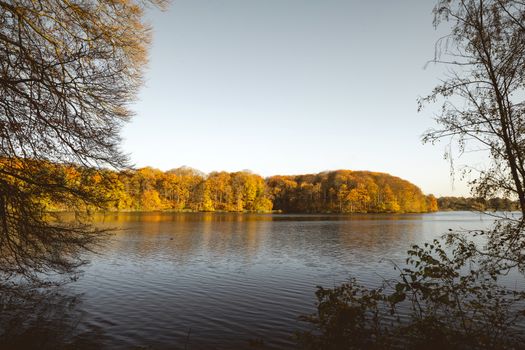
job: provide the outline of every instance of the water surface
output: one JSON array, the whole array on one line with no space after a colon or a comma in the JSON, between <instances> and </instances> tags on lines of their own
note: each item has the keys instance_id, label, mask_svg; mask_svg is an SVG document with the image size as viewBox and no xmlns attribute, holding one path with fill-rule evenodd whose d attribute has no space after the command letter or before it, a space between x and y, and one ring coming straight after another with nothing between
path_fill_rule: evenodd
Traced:
<instances>
[{"instance_id":1,"label":"water surface","mask_svg":"<svg viewBox=\"0 0 525 350\"><path fill-rule=\"evenodd\" d=\"M467 212L450 212L433 214L332 216L322 215L278 215L191 213L142 213L114 214L104 217L99 225L121 228L96 255L88 256L91 260L82 278L68 287L72 293L83 293L82 301L78 306L81 316L77 331L96 335L100 346L113 349L136 347L159 349L219 349L248 348L261 339L264 343L263 348L289 348L294 344L290 337L293 332L306 326L297 319L299 315L312 313L315 309L315 288L319 285L330 287L354 277L366 285L375 286L384 278L397 276L392 264L402 262L410 245L427 241L444 233L449 229L472 229L488 226L494 219Z\"/></svg>"}]
</instances>

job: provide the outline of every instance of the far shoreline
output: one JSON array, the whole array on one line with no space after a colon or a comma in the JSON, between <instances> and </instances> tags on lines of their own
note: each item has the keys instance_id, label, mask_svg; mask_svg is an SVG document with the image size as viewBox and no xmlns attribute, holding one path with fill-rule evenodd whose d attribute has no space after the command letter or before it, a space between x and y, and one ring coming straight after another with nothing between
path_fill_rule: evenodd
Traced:
<instances>
[{"instance_id":1,"label":"far shoreline","mask_svg":"<svg viewBox=\"0 0 525 350\"><path fill-rule=\"evenodd\" d=\"M489 209L483 211L467 209L456 210L448 209L434 211L416 212L351 212L346 213L334 212L287 212L278 210L276 211L222 211L220 210L212 211L178 210L166 209L160 209L156 210L96 210L88 211L88 214L104 215L111 214L129 214L133 213L140 214L152 213L175 214L228 214L251 215L255 214L266 215L316 215L339 216L364 215L396 215L419 214L428 214L454 212L490 213L499 212L503 212L500 211ZM65 210L49 210L46 212L50 214L61 213L75 213L75 211L63 209ZM513 211L503 211L506 212L515 212Z\"/></svg>"}]
</instances>

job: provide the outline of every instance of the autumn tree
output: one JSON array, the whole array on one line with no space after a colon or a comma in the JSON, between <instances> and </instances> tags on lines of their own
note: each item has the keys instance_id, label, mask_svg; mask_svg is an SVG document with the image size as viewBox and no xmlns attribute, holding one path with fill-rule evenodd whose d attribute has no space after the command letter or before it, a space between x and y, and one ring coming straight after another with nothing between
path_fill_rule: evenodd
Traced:
<instances>
[{"instance_id":1,"label":"autumn tree","mask_svg":"<svg viewBox=\"0 0 525 350\"><path fill-rule=\"evenodd\" d=\"M289 176L274 176L265 180L259 175L245 171L229 173L225 172L213 172L207 175L191 168L179 168L164 172L150 167L117 171L48 163L47 169L53 168L62 173L64 186L79 189L92 194L100 201L109 204L103 209L140 211L161 210L221 211L234 212L268 212L273 209L285 212L310 213L334 213L419 212L436 211L438 207L433 196L425 196L418 187L406 181L387 174L364 171L341 170L312 174ZM47 210L74 210L75 206L63 200L58 201L48 198L41 200ZM103 207L83 204L83 207L97 210Z\"/></svg>"},{"instance_id":2,"label":"autumn tree","mask_svg":"<svg viewBox=\"0 0 525 350\"><path fill-rule=\"evenodd\" d=\"M338 170L315 174L291 176L274 176L267 179L268 192L274 202L274 209L289 212L304 212L309 213L332 212L338 213L411 212L418 212L437 211L437 206L427 206L428 199L419 188L409 182L387 174L365 171Z\"/></svg>"},{"instance_id":3,"label":"autumn tree","mask_svg":"<svg viewBox=\"0 0 525 350\"><path fill-rule=\"evenodd\" d=\"M197 170L187 167L183 167L170 170L166 173L173 175L171 185L173 189L173 193L175 200L175 209L183 209L197 206L198 199L195 193L197 188L202 181L204 181L204 174Z\"/></svg>"},{"instance_id":4,"label":"autumn tree","mask_svg":"<svg viewBox=\"0 0 525 350\"><path fill-rule=\"evenodd\" d=\"M150 28L144 23L143 14L145 4L163 5L161 0L140 1L98 0L75 1L55 0L34 1L30 0L0 1L0 265L1 283L5 285L21 275L32 281L38 281L40 272L70 273L80 264L79 253L93 243L99 232L79 219L83 215L77 215L75 222L64 223L47 217L45 202L49 200L63 203L81 214L87 205L100 206L106 202L106 196L70 179L71 173L65 174L62 165L71 165L79 173L73 176L85 177L93 168L108 167L119 168L126 165L126 158L119 150L119 130L132 114L128 106L135 97L142 80L142 71L146 62Z\"/></svg>"},{"instance_id":5,"label":"autumn tree","mask_svg":"<svg viewBox=\"0 0 525 350\"><path fill-rule=\"evenodd\" d=\"M210 174L206 180L210 187L212 195L212 199L215 204L215 208L218 210L229 211L234 210L233 205L233 191L231 181L231 175L226 172L215 172Z\"/></svg>"}]
</instances>

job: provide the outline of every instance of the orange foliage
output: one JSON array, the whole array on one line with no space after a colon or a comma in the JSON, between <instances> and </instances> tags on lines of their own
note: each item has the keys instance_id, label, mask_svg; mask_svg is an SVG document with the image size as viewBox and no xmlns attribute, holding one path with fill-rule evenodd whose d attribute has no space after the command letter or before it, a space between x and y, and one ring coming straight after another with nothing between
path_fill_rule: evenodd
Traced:
<instances>
[{"instance_id":1,"label":"orange foliage","mask_svg":"<svg viewBox=\"0 0 525 350\"><path fill-rule=\"evenodd\" d=\"M226 172L213 172L207 175L190 168L179 168L164 172L150 167L118 172L105 170L97 171L70 165L60 166L49 164L49 168L60 169L62 181L69 186L100 193L102 197L107 198L109 210L170 210L248 212L268 212L274 210L285 212L312 213L374 213L425 212L437 210L437 200L433 195L425 196L418 187L405 180L387 174L364 171L339 170L314 174L290 176L274 176L264 179L259 175L244 171L230 173ZM63 205L50 199L49 209L68 209Z\"/></svg>"}]
</instances>

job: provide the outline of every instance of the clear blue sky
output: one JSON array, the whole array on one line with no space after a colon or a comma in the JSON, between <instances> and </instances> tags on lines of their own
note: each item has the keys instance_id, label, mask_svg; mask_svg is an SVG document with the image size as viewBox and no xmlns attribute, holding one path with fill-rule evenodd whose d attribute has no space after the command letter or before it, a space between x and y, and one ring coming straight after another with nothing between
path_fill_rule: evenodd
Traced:
<instances>
[{"instance_id":1,"label":"clear blue sky","mask_svg":"<svg viewBox=\"0 0 525 350\"><path fill-rule=\"evenodd\" d=\"M207 172L215 170L233 171L247 169L262 175L311 173L338 169L367 170L385 172L404 178L421 187L424 192L440 195L468 195L465 184L458 180L452 187L448 162L442 159L446 144L422 145L420 135L433 124L433 107L417 113L417 97L428 93L439 80L442 68L431 66L424 69L425 63L433 57L435 40L441 35L431 26L433 1L407 0L396 1L306 0L175 0L166 12L154 10L147 15L153 26L153 42L145 85L140 94L140 99L133 107L137 115L123 131L124 149L137 166L152 166L165 170L185 165ZM468 162L461 158L457 164Z\"/></svg>"}]
</instances>

